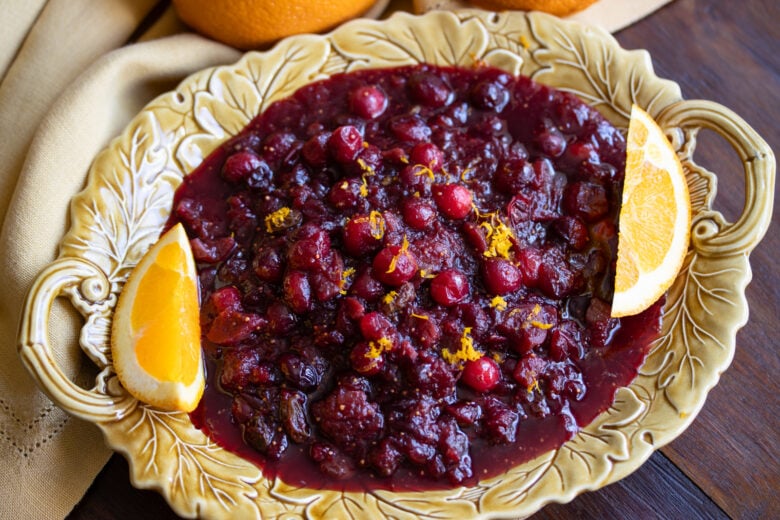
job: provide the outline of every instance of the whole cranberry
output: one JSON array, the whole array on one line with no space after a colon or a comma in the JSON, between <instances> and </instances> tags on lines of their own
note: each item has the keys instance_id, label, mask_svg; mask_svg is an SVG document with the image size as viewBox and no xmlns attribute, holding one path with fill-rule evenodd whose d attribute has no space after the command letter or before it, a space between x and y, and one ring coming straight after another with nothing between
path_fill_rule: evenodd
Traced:
<instances>
[{"instance_id":1,"label":"whole cranberry","mask_svg":"<svg viewBox=\"0 0 780 520\"><path fill-rule=\"evenodd\" d=\"M419 198L411 198L405 200L402 207L402 214L404 222L411 228L417 230L423 230L427 228L433 223L437 216L437 209L429 202Z\"/></svg>"},{"instance_id":2,"label":"whole cranberry","mask_svg":"<svg viewBox=\"0 0 780 520\"><path fill-rule=\"evenodd\" d=\"M384 247L375 257L372 265L373 269L373 273L377 280L387 285L394 286L399 286L413 278L418 268L417 259L406 247L395 245Z\"/></svg>"},{"instance_id":3,"label":"whole cranberry","mask_svg":"<svg viewBox=\"0 0 780 520\"><path fill-rule=\"evenodd\" d=\"M374 119L380 116L385 110L387 106L387 98L384 93L377 86L371 85L366 86L362 86L350 92L349 97L350 109L357 115L366 119Z\"/></svg>"},{"instance_id":4,"label":"whole cranberry","mask_svg":"<svg viewBox=\"0 0 780 520\"><path fill-rule=\"evenodd\" d=\"M337 127L328 140L328 147L332 156L339 162L343 163L347 163L355 160L363 145L363 139L361 133L355 126L349 125Z\"/></svg>"},{"instance_id":5,"label":"whole cranberry","mask_svg":"<svg viewBox=\"0 0 780 520\"><path fill-rule=\"evenodd\" d=\"M451 306L462 301L469 293L469 286L467 277L458 269L448 269L440 273L431 281L430 290L432 299L443 306Z\"/></svg>"},{"instance_id":6,"label":"whole cranberry","mask_svg":"<svg viewBox=\"0 0 780 520\"><path fill-rule=\"evenodd\" d=\"M384 225L384 218L380 215L367 215L363 214L354 216L345 224L343 233L344 243L344 247L347 253L353 256L360 256L376 250L382 245L385 232Z\"/></svg>"},{"instance_id":7,"label":"whole cranberry","mask_svg":"<svg viewBox=\"0 0 780 520\"><path fill-rule=\"evenodd\" d=\"M436 172L440 171L443 165L443 160L444 158L442 150L435 144L428 142L424 142L422 143L417 143L412 149L410 153L410 158L412 163L425 166Z\"/></svg>"},{"instance_id":8,"label":"whole cranberry","mask_svg":"<svg viewBox=\"0 0 780 520\"><path fill-rule=\"evenodd\" d=\"M431 136L431 128L427 125L423 119L413 113L412 115L401 115L393 117L389 123L389 128L396 138L402 141L411 142L415 142L428 141Z\"/></svg>"},{"instance_id":9,"label":"whole cranberry","mask_svg":"<svg viewBox=\"0 0 780 520\"><path fill-rule=\"evenodd\" d=\"M269 170L267 163L254 152L250 150L243 150L229 156L225 162L222 169L222 176L229 182L234 183L238 183L245 180L254 172L264 167Z\"/></svg>"},{"instance_id":10,"label":"whole cranberry","mask_svg":"<svg viewBox=\"0 0 780 520\"><path fill-rule=\"evenodd\" d=\"M448 184L444 185L438 185L433 188L433 197L441 213L448 218L455 220L459 220L464 218L468 215L472 208L472 196L470 191L464 186L457 184Z\"/></svg>"},{"instance_id":11,"label":"whole cranberry","mask_svg":"<svg viewBox=\"0 0 780 520\"><path fill-rule=\"evenodd\" d=\"M445 106L450 100L452 96L452 90L441 77L430 72L422 71L412 75L408 83L410 97L418 103L434 108Z\"/></svg>"},{"instance_id":12,"label":"whole cranberry","mask_svg":"<svg viewBox=\"0 0 780 520\"><path fill-rule=\"evenodd\" d=\"M502 258L487 258L482 266L482 275L484 284L490 293L500 295L508 294L519 289L522 284L522 275L519 269L510 262Z\"/></svg>"},{"instance_id":13,"label":"whole cranberry","mask_svg":"<svg viewBox=\"0 0 780 520\"><path fill-rule=\"evenodd\" d=\"M500 369L496 361L489 357L483 356L476 360L467 361L462 372L461 380L477 392L487 392L493 389L498 384L500 377Z\"/></svg>"}]
</instances>

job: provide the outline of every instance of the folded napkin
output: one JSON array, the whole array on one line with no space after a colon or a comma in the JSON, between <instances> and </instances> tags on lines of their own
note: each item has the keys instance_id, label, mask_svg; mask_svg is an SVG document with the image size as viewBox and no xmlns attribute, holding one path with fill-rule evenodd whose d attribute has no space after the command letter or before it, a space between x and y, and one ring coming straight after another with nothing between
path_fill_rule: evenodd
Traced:
<instances>
[{"instance_id":1,"label":"folded napkin","mask_svg":"<svg viewBox=\"0 0 780 520\"><path fill-rule=\"evenodd\" d=\"M0 475L0 518L28 519L63 518L79 500L110 455L95 426L67 416L39 392L19 361L16 351L17 328L23 299L37 273L57 256L58 243L68 227L69 199L83 187L91 160L149 100L173 87L189 74L200 69L237 60L240 52L192 34L171 35L184 30L169 7L158 0L30 0L23 2L0 0L0 9L4 17L0 40L0 257L0 401L0 458L4 470ZM60 364L69 376L87 388L94 382L94 368L77 346L81 319L68 303L56 303L51 316L51 338ZM662 4L660 0L632 0L628 19L650 10L639 7ZM610 5L615 0L602 0L591 8L592 16L599 17L598 5ZM404 2L393 1L389 10L398 10ZM149 13L156 14L154 23L149 22ZM128 44L129 40L145 42Z\"/></svg>"}]
</instances>

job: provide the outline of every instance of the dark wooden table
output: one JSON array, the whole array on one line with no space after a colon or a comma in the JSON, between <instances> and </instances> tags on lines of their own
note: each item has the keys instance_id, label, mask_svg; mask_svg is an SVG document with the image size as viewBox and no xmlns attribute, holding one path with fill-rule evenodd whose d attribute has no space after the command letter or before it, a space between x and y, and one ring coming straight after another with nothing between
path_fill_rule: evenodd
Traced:
<instances>
[{"instance_id":1,"label":"dark wooden table","mask_svg":"<svg viewBox=\"0 0 780 520\"><path fill-rule=\"evenodd\" d=\"M715 518L765 519L780 518L780 425L779 416L780 366L778 332L780 273L775 262L780 256L780 228L775 217L767 235L751 256L753 280L746 290L751 312L749 322L738 334L735 361L712 392L694 424L676 440L654 454L646 464L625 479L600 490L582 495L567 505L551 504L531 518L535 520L552 519ZM726 105L746 119L777 153L780 146L780 2L773 0L677 0L615 36L623 47L649 49L658 75L678 82L686 99L708 99ZM178 518L156 492L136 490L129 484L127 463L115 454L69 517L73 520L90 519ZM699 162L719 174L719 188L716 206L732 222L740 215L744 199L742 170L730 148L715 136L703 135L696 156Z\"/></svg>"}]
</instances>

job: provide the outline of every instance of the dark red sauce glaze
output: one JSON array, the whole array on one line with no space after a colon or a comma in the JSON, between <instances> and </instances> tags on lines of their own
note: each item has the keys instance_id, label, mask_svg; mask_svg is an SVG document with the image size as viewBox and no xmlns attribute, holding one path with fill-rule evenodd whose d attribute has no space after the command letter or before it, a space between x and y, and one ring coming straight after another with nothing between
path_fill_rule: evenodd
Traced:
<instances>
[{"instance_id":1,"label":"dark red sauce glaze","mask_svg":"<svg viewBox=\"0 0 780 520\"><path fill-rule=\"evenodd\" d=\"M475 483L561 445L612 403L616 389L632 382L661 323L661 302L637 317L610 319L619 196L624 167L625 138L601 116L573 96L491 68L458 69L421 66L345 74L304 87L288 99L275 103L189 175L176 193L171 221L185 223L198 265L201 286L203 346L208 368L207 392L191 419L221 445L260 465L267 476L278 476L291 485L337 489L428 489Z\"/></svg>"}]
</instances>

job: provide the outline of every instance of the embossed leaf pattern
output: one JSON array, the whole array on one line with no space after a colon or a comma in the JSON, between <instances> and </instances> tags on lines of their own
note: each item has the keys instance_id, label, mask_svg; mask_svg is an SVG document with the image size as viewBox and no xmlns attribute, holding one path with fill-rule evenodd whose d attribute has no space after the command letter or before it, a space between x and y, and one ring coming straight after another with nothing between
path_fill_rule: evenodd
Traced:
<instances>
[{"instance_id":1,"label":"embossed leaf pattern","mask_svg":"<svg viewBox=\"0 0 780 520\"><path fill-rule=\"evenodd\" d=\"M581 31L568 31L565 26L556 22L554 18L547 16L531 17L531 32L539 38L540 46L531 53L540 68L531 75L537 81L572 92L599 110L612 122L626 128L632 104L636 103L655 116L665 106L681 98L679 88L674 82L652 78L652 86L647 72L652 70L649 55L643 51L634 51L633 59L627 59L626 52L611 44L602 31L595 28L587 28Z\"/></svg>"},{"instance_id":2,"label":"embossed leaf pattern","mask_svg":"<svg viewBox=\"0 0 780 520\"><path fill-rule=\"evenodd\" d=\"M713 372L710 367L727 365L734 351L722 340L728 336L729 323L722 317L730 316L741 324L747 317L744 311L744 287L734 287L732 275L745 267L744 258L734 257L719 259L699 255L695 252L689 254L682 271L668 294L662 334L654 344L651 353L642 368L642 373L655 377L658 391L662 392L667 403L679 414L688 415L697 411L690 409L690 394L701 388L709 389L717 380L718 372Z\"/></svg>"},{"instance_id":3,"label":"embossed leaf pattern","mask_svg":"<svg viewBox=\"0 0 780 520\"><path fill-rule=\"evenodd\" d=\"M61 255L66 256L77 256L90 260L102 269L111 281L123 280L132 266L136 264L148 247L158 238L163 225L169 215L173 192L183 176L170 162L170 154L157 118L150 113L144 113L135 120L121 137L113 142L108 149L97 157L90 172L89 189L75 197L72 204L73 212L79 215L61 245Z\"/></svg>"},{"instance_id":4,"label":"embossed leaf pattern","mask_svg":"<svg viewBox=\"0 0 780 520\"><path fill-rule=\"evenodd\" d=\"M677 84L655 78L646 53L622 51L609 35L539 14L464 12L434 12L420 18L400 13L384 23L364 21L348 24L326 36L308 36L287 40L267 53L249 53L236 65L206 70L185 81L176 91L152 102L94 162L86 191L73 200L73 227L63 241L61 255L85 258L100 266L116 288L158 234L169 213L173 191L183 175L271 103L309 82L335 73L362 68L407 65L421 62L470 66L479 60L573 92L597 107L619 126L626 127L631 104L636 102L654 114L681 98ZM529 515L549 500L563 500L626 475L650 455L656 443L669 441L687 424L681 414L697 412L682 405L699 406L733 353L733 344L717 340L731 333L744 314L743 287L730 287L734 272L745 269L746 259L702 257L693 251L669 296L664 332L634 385L620 391L614 405L565 446L474 487L431 493L344 493L293 488L280 481L262 478L259 469L212 444L184 415L164 413L139 405L126 416L100 424L111 446L129 455L135 485L158 488L180 514L219 518L289 518L480 518ZM696 211L708 211L713 187L710 176L690 162L692 135L687 134L681 146ZM104 322L109 313L92 320L96 308L85 307L90 329L85 342L97 362L106 362L105 350L94 344L106 341ZM103 370L99 392L116 393L109 369Z\"/></svg>"}]
</instances>

